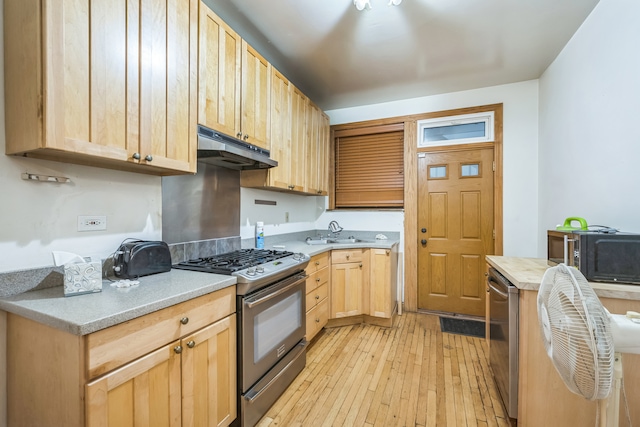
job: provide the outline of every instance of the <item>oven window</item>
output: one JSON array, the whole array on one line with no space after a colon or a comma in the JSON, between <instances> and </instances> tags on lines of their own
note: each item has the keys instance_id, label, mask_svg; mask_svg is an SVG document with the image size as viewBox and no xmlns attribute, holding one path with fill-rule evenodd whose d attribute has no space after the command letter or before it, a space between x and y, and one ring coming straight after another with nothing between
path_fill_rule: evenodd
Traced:
<instances>
[{"instance_id":1,"label":"oven window","mask_svg":"<svg viewBox=\"0 0 640 427\"><path fill-rule=\"evenodd\" d=\"M254 352L254 363L258 362L266 355L284 342L284 340L302 326L302 292L297 292L256 315L254 319L254 335L255 339Z\"/></svg>"}]
</instances>

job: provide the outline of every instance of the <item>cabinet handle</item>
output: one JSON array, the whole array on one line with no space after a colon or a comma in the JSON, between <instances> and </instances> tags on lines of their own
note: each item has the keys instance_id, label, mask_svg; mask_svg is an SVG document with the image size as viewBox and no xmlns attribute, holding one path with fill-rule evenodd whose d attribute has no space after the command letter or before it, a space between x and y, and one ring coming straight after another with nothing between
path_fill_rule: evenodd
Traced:
<instances>
[{"instance_id":1,"label":"cabinet handle","mask_svg":"<svg viewBox=\"0 0 640 427\"><path fill-rule=\"evenodd\" d=\"M146 156L145 155L145 159L147 162L151 162L153 159L153 158L150 154Z\"/></svg>"},{"instance_id":2,"label":"cabinet handle","mask_svg":"<svg viewBox=\"0 0 640 427\"><path fill-rule=\"evenodd\" d=\"M245 141L249 139L249 135L247 134L245 134L243 138Z\"/></svg>"},{"instance_id":3,"label":"cabinet handle","mask_svg":"<svg viewBox=\"0 0 640 427\"><path fill-rule=\"evenodd\" d=\"M141 156L140 154L136 152L136 154L135 152L132 156L133 159L138 160L142 157Z\"/></svg>"},{"instance_id":4,"label":"cabinet handle","mask_svg":"<svg viewBox=\"0 0 640 427\"><path fill-rule=\"evenodd\" d=\"M195 341L191 340L187 342L187 346L190 348L194 348L195 346Z\"/></svg>"},{"instance_id":5,"label":"cabinet handle","mask_svg":"<svg viewBox=\"0 0 640 427\"><path fill-rule=\"evenodd\" d=\"M184 317L180 319L180 323L183 325L184 325L188 324L189 320L189 318L188 317Z\"/></svg>"},{"instance_id":6,"label":"cabinet handle","mask_svg":"<svg viewBox=\"0 0 640 427\"><path fill-rule=\"evenodd\" d=\"M181 354L183 350L182 346L178 345L179 346L174 347L174 352L177 354Z\"/></svg>"},{"instance_id":7,"label":"cabinet handle","mask_svg":"<svg viewBox=\"0 0 640 427\"><path fill-rule=\"evenodd\" d=\"M239 131L236 135L237 138L241 138L242 137L242 133L240 132Z\"/></svg>"}]
</instances>

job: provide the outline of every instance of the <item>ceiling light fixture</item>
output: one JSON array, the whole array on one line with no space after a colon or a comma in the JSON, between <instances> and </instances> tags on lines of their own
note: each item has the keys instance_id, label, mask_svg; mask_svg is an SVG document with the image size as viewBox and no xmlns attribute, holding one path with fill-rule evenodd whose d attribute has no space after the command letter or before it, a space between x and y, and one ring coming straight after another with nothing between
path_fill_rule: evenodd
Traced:
<instances>
[{"instance_id":1,"label":"ceiling light fixture","mask_svg":"<svg viewBox=\"0 0 640 427\"><path fill-rule=\"evenodd\" d=\"M357 10L361 11L365 9L368 5L369 10L370 9L372 8L370 2L370 0L353 0L353 2ZM402 1L403 0L389 0L388 6L389 5L390 6L394 5L395 6L399 5Z\"/></svg>"},{"instance_id":2,"label":"ceiling light fixture","mask_svg":"<svg viewBox=\"0 0 640 427\"><path fill-rule=\"evenodd\" d=\"M357 10L361 11L365 9L366 6L369 6L369 9L371 9L370 1L368 0L353 0L353 2Z\"/></svg>"}]
</instances>

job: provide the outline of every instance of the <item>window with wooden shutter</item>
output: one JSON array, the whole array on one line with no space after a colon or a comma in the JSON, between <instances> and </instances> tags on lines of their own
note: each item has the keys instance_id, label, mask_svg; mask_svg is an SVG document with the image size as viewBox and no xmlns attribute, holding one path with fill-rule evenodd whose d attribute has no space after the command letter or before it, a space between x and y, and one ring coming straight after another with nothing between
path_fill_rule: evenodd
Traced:
<instances>
[{"instance_id":1,"label":"window with wooden shutter","mask_svg":"<svg viewBox=\"0 0 640 427\"><path fill-rule=\"evenodd\" d=\"M403 158L404 130L403 125L388 125L384 126L335 131L335 208L403 207L404 185L404 169Z\"/></svg>"}]
</instances>

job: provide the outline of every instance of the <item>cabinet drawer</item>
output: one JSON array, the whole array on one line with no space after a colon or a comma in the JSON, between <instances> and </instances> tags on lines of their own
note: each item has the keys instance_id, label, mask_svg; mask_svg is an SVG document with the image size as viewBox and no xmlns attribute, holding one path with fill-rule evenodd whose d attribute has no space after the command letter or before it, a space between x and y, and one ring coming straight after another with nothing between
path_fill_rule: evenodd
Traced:
<instances>
[{"instance_id":1,"label":"cabinet drawer","mask_svg":"<svg viewBox=\"0 0 640 427\"><path fill-rule=\"evenodd\" d=\"M235 312L236 286L232 286L131 320L91 334L86 337L88 377L92 379L129 362L183 336L195 331ZM185 324L181 319L186 319Z\"/></svg>"},{"instance_id":2,"label":"cabinet drawer","mask_svg":"<svg viewBox=\"0 0 640 427\"><path fill-rule=\"evenodd\" d=\"M363 261L364 255L364 249L349 249L347 250L336 250L332 251L331 258L332 264L340 263L355 262L359 262Z\"/></svg>"},{"instance_id":3,"label":"cabinet drawer","mask_svg":"<svg viewBox=\"0 0 640 427\"><path fill-rule=\"evenodd\" d=\"M308 311L311 309L328 296L328 283L325 283L314 290L306 294L306 310Z\"/></svg>"},{"instance_id":4,"label":"cabinet drawer","mask_svg":"<svg viewBox=\"0 0 640 427\"><path fill-rule=\"evenodd\" d=\"M306 280L306 293L312 292L316 288L329 281L330 269L326 268L325 269L318 271L314 273L310 274Z\"/></svg>"},{"instance_id":5,"label":"cabinet drawer","mask_svg":"<svg viewBox=\"0 0 640 427\"><path fill-rule=\"evenodd\" d=\"M328 320L329 313L328 306L328 299L324 299L316 306L306 313L306 340L311 341L320 330L327 324Z\"/></svg>"},{"instance_id":6,"label":"cabinet drawer","mask_svg":"<svg viewBox=\"0 0 640 427\"><path fill-rule=\"evenodd\" d=\"M310 261L305 271L309 274L309 275L326 267L328 267L329 263L329 252L325 252L311 257Z\"/></svg>"}]
</instances>

